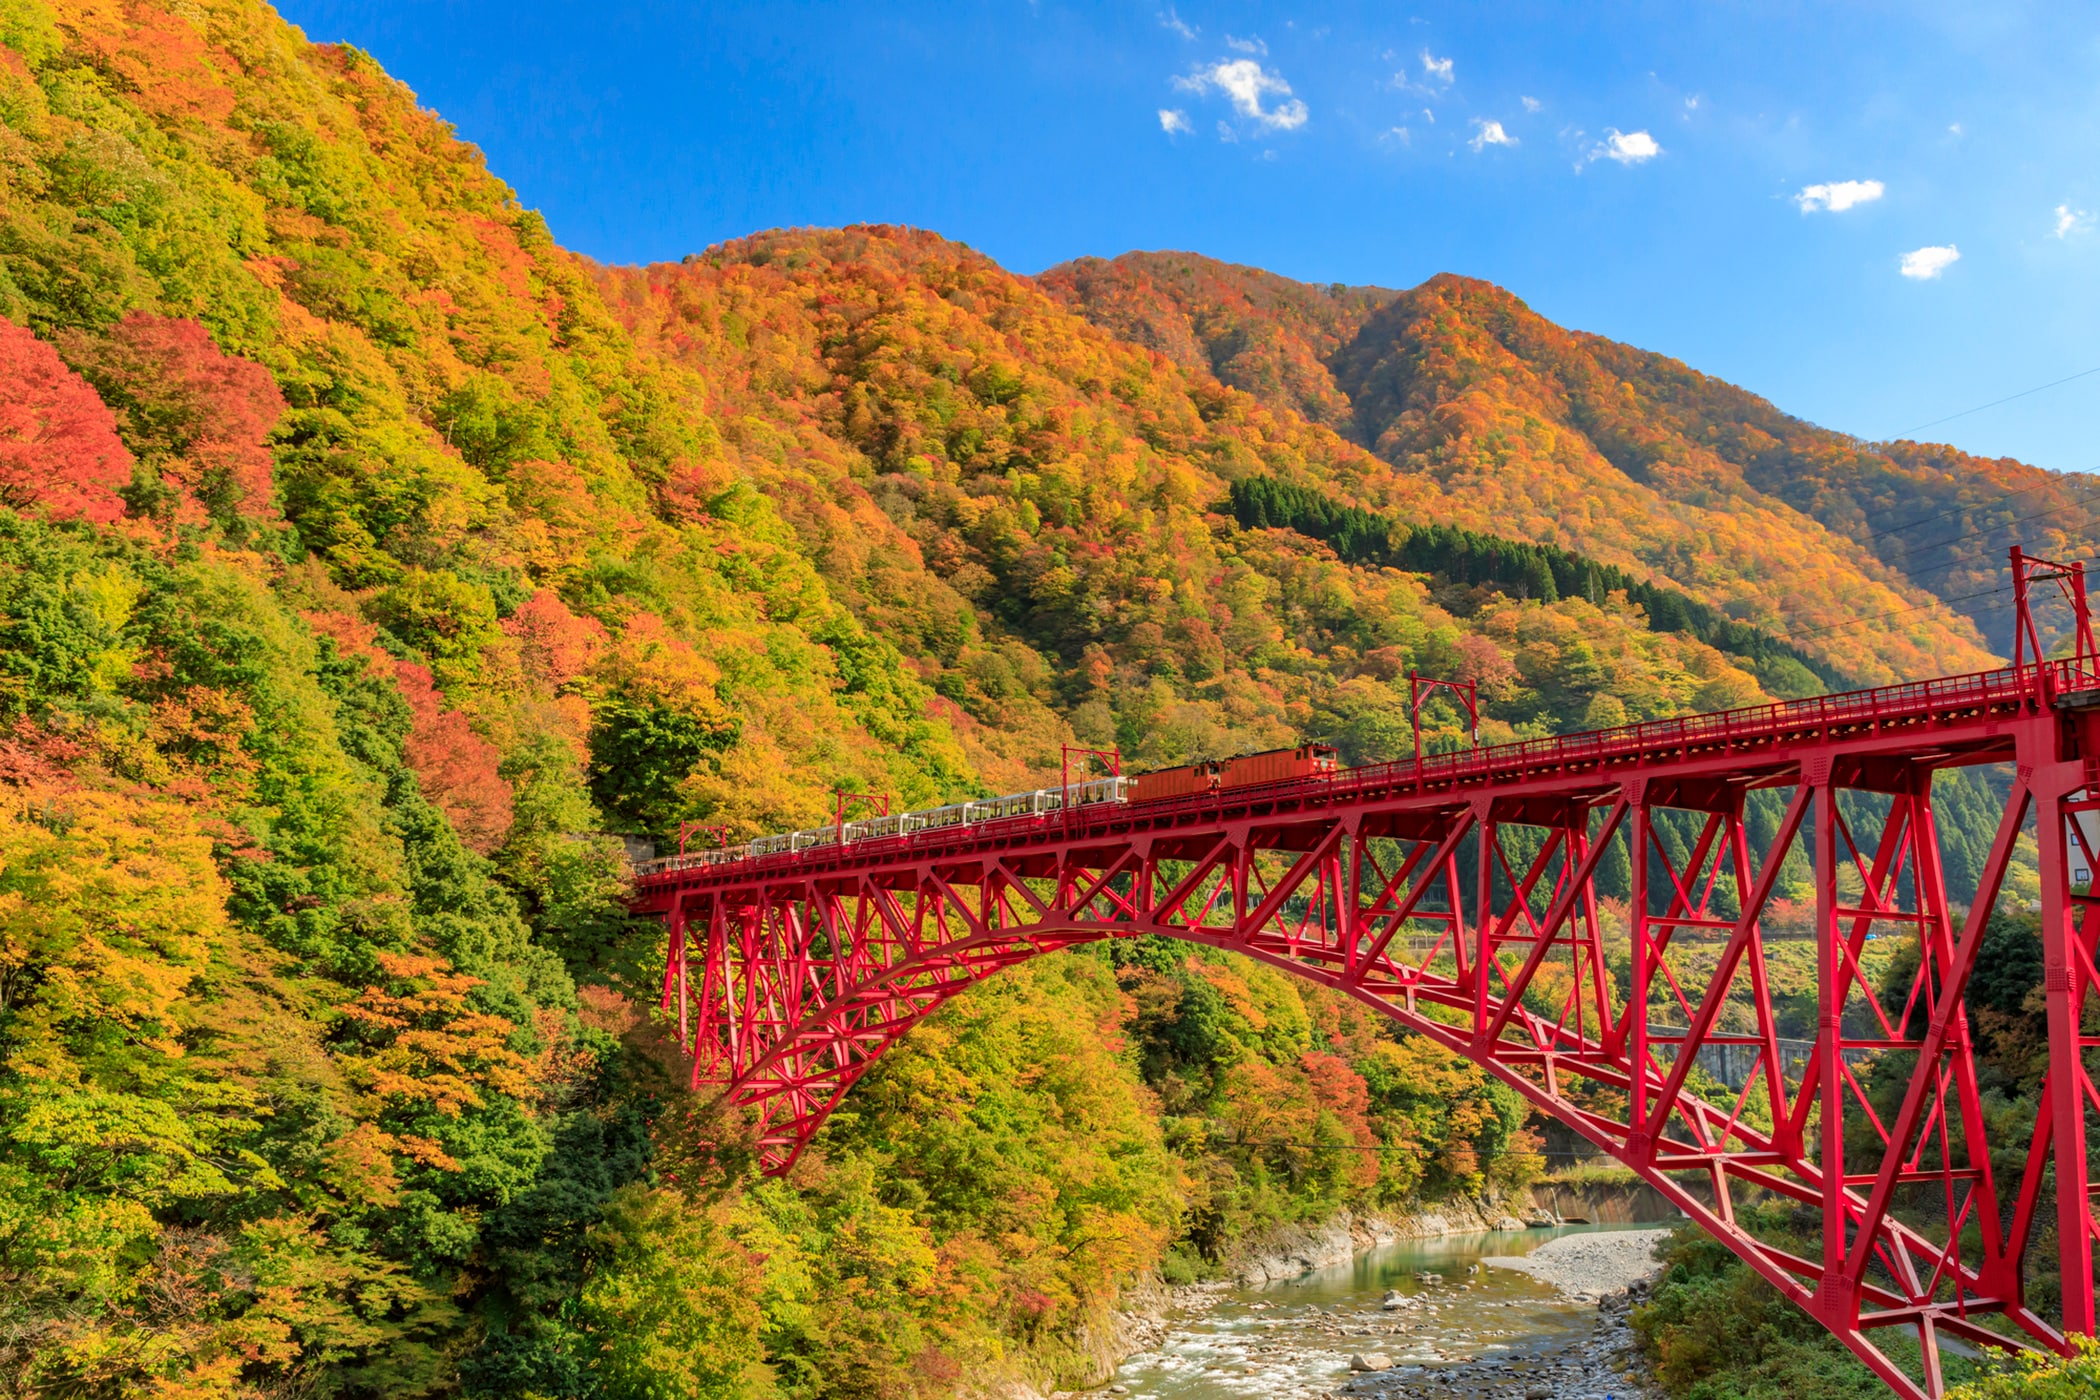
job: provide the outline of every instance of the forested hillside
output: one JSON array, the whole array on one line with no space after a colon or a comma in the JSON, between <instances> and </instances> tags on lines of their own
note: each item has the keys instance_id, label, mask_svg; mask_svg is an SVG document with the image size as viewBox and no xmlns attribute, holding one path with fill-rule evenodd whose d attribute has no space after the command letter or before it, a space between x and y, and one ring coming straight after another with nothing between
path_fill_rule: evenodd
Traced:
<instances>
[{"instance_id":1,"label":"forested hillside","mask_svg":"<svg viewBox=\"0 0 2100 1400\"><path fill-rule=\"evenodd\" d=\"M1175 338L1082 317L1063 295L930 234L879 227L763 234L650 269L602 269L564 251L468 146L360 52L306 41L260 3L0 0L0 1395L940 1396L985 1377L1084 1378L1117 1291L1153 1271L1192 1277L1263 1225L1356 1203L1495 1191L1538 1169L1518 1101L1479 1074L1270 971L1146 942L1042 961L963 999L871 1074L789 1181L744 1176L650 1010L660 931L625 917L622 837L666 839L687 818L751 833L822 820L840 787L919 805L1044 781L1067 740L1119 744L1137 765L1327 737L1355 761L1406 752L1409 668L1478 680L1492 739L1754 701L1818 684L1984 663L1976 634L1844 529L1835 482L1882 518L1991 489L1986 469L1917 453L1890 476L1768 481L1688 438L1664 400L1526 367L1578 343L1492 289L1444 279L1409 294L1332 292L1267 278L1237 331L1215 316ZM1446 327L1449 393L1380 360L1353 379L1331 365L1379 325ZM1568 421L1579 411L1654 454L1631 476ZM1259 520L1234 504L1287 486L1314 507ZM1464 551L1406 553L1428 526L1467 529ZM1431 742L1458 742L1457 715L1434 711Z\"/></svg>"},{"instance_id":2,"label":"forested hillside","mask_svg":"<svg viewBox=\"0 0 2100 1400\"><path fill-rule=\"evenodd\" d=\"M1995 651L2011 646L2004 556L2016 539L2037 553L2081 556L2100 535L2100 482L1917 442L1866 444L1791 418L1764 400L1666 357L1552 325L1504 290L1465 277L1439 276L1410 291L1301 284L1190 253L1130 253L1112 260L1084 258L1045 272L1040 283L1094 322L1275 405L1297 408L1377 453L1407 482L1428 475L1448 491L1442 517L1641 566L1866 675L1874 666L1838 638L1849 572L1893 583L1912 607L1936 595L1950 603L1873 624L1952 665L1966 630L1945 621L1966 617ZM1390 479L1356 483L1363 504L1399 503ZM1885 639L1871 649L1906 673L1906 656ZM1860 615L1900 606L1878 591Z\"/></svg>"}]
</instances>

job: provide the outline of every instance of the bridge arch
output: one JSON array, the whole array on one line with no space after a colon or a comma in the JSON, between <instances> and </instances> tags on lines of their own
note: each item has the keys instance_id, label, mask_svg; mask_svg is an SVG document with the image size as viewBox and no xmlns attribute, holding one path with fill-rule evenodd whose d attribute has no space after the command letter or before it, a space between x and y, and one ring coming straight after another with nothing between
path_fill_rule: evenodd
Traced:
<instances>
[{"instance_id":1,"label":"bridge arch","mask_svg":"<svg viewBox=\"0 0 2100 1400\"><path fill-rule=\"evenodd\" d=\"M1237 952L1348 995L1483 1068L1641 1176L1825 1325L1901 1396L1941 1395L1939 1340L2063 1350L2066 1331L2093 1331L2093 1220L2088 1114L2100 1104L2084 1007L2100 1004L2100 920L2072 884L2072 863L2098 870L2077 814L2100 805L2082 754L2084 720L2064 717L2022 673L1998 674L1565 739L1422 770L1403 765L1172 801L1073 810L767 860L663 871L640 900L668 926L664 996L694 1054L694 1078L752 1112L767 1168L783 1171L875 1058L944 1001L1016 962L1083 943L1150 933ZM2021 835L2038 840L2055 1055L2020 1181L1999 1181L1962 995ZM1963 911L1949 901L1933 802L1935 774L1974 764L2016 764L1977 895ZM1784 871L1810 880L1819 1032L1805 1064L1783 1048L1767 971L1772 903ZM1825 1233L1814 1256L1795 1255L1755 1236L1738 1207L1759 1192L1817 1207ZM2054 1214L2063 1315L2045 1319L2025 1302L2033 1240ZM1752 1067L1734 1101L1704 1100L1687 1087L1699 1051L1728 1045ZM1916 949L1907 987L1874 986L1868 943L1889 936ZM1625 858L1633 887L1621 927L1609 927L1595 881L1613 851ZM1906 1366L1880 1343L1893 1328L1915 1338L1919 1362ZM1877 1057L1876 1084L1903 1084L1900 1105L1871 1089L1855 1061Z\"/></svg>"}]
</instances>

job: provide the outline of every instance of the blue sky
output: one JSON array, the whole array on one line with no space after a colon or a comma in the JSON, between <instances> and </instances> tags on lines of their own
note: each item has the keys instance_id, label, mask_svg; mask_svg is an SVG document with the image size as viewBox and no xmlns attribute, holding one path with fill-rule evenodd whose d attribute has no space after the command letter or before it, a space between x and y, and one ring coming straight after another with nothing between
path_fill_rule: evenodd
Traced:
<instances>
[{"instance_id":1,"label":"blue sky","mask_svg":"<svg viewBox=\"0 0 2100 1400\"><path fill-rule=\"evenodd\" d=\"M1408 286L1446 269L1498 281L1555 321L1672 354L1825 426L1879 439L2100 364L2100 6L1977 4L1328 5L977 3L558 4L540 0L282 0L281 10L313 38L357 43L455 124L568 246L607 262L666 260L763 227L874 221L915 224L970 243L1018 272L1134 248L1191 250L1309 280ZM1917 434L2062 470L2100 469L2100 373Z\"/></svg>"}]
</instances>

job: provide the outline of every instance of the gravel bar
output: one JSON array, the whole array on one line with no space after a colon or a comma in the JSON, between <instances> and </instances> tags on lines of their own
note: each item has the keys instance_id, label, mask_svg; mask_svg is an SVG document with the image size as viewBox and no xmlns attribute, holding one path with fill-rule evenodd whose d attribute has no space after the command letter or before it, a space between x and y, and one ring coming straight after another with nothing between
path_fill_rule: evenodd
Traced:
<instances>
[{"instance_id":1,"label":"gravel bar","mask_svg":"<svg viewBox=\"0 0 2100 1400\"><path fill-rule=\"evenodd\" d=\"M1661 1266L1652 1256L1658 1243L1673 1233L1669 1228L1633 1231L1612 1231L1564 1236L1548 1241L1526 1256L1484 1256L1482 1264L1524 1272L1578 1299L1593 1300L1623 1291L1660 1273Z\"/></svg>"}]
</instances>

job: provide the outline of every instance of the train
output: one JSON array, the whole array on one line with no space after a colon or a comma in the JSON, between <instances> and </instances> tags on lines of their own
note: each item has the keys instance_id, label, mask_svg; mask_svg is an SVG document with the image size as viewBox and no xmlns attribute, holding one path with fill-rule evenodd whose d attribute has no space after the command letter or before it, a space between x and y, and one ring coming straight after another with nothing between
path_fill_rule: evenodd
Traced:
<instances>
[{"instance_id":1,"label":"train","mask_svg":"<svg viewBox=\"0 0 2100 1400\"><path fill-rule=\"evenodd\" d=\"M1338 771L1336 747L1316 743L1187 764L1133 775L1088 779L1063 788L1041 789L908 812L865 817L826 826L759 837L745 843L695 851L645 862L636 868L643 874L826 848L870 839L904 836L1021 816L1044 815L1064 810L1067 791L1074 809L1107 803L1137 804L1295 780Z\"/></svg>"}]
</instances>

